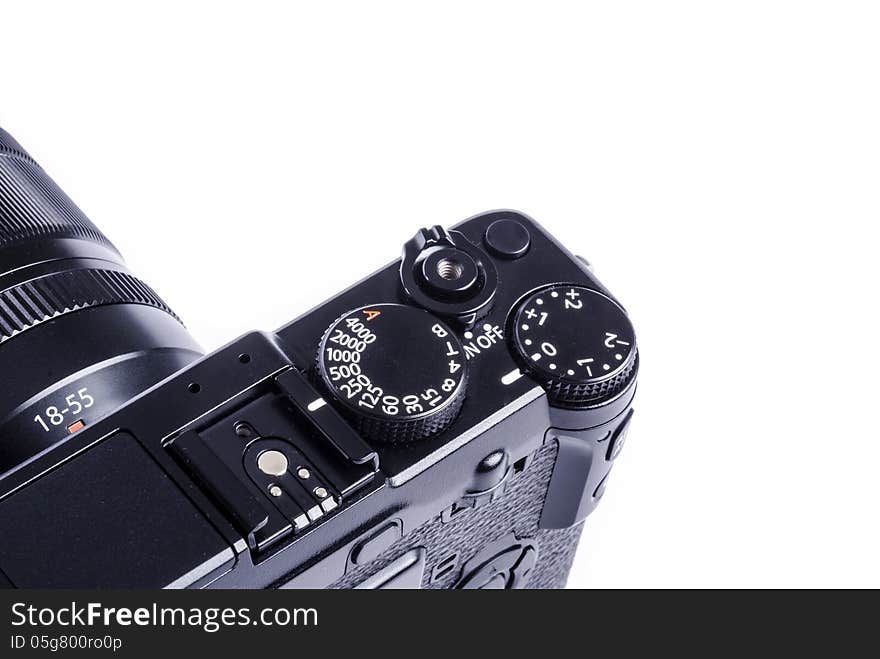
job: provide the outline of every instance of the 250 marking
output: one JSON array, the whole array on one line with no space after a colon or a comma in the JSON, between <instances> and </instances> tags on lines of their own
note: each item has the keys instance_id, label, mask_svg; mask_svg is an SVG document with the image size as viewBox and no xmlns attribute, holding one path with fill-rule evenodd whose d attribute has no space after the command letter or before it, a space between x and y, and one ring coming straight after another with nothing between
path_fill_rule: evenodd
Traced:
<instances>
[{"instance_id":1,"label":"250 marking","mask_svg":"<svg viewBox=\"0 0 880 659\"><path fill-rule=\"evenodd\" d=\"M327 368L330 379L347 399L357 399L358 406L373 410L379 407L384 414L392 417L404 412L408 414L419 414L425 411L425 404L435 408L445 397L434 388L428 388L421 392L397 396L387 393L380 387L373 383L360 366L361 356L369 345L378 339L360 320L348 317L345 321L348 330L335 328L326 345L326 360L337 363ZM440 389L446 394L453 392L458 384L452 377L443 379ZM448 333L441 325L435 324L431 329L432 334L441 339L446 338ZM449 374L454 374L463 367L452 358L449 362ZM446 356L451 357L459 354L449 341ZM332 347L331 343L341 347Z\"/></svg>"},{"instance_id":2,"label":"250 marking","mask_svg":"<svg viewBox=\"0 0 880 659\"><path fill-rule=\"evenodd\" d=\"M93 406L95 402L94 398L89 394L87 388L83 388L75 392L70 394L65 397L65 408L61 409L57 406L50 406L45 409L43 414L35 416L34 421L42 427L44 431L49 432L53 428L62 425L67 415L71 414L76 417L84 410Z\"/></svg>"}]
</instances>

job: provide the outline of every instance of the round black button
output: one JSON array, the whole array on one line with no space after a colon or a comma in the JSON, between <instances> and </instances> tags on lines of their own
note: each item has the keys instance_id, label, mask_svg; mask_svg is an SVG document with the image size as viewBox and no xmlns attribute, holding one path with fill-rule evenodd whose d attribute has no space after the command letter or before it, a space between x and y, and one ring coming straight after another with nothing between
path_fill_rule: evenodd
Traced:
<instances>
[{"instance_id":1,"label":"round black button","mask_svg":"<svg viewBox=\"0 0 880 659\"><path fill-rule=\"evenodd\" d=\"M490 225L485 234L484 241L488 249L497 256L509 259L515 259L521 257L528 251L530 244L530 235L528 229L517 221L509 219L500 219Z\"/></svg>"}]
</instances>

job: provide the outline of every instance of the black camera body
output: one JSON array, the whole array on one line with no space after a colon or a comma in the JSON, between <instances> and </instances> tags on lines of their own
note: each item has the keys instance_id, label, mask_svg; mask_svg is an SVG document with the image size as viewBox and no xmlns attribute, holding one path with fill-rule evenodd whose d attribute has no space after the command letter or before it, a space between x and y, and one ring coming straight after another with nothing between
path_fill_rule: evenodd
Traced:
<instances>
[{"instance_id":1,"label":"black camera body","mask_svg":"<svg viewBox=\"0 0 880 659\"><path fill-rule=\"evenodd\" d=\"M10 587L425 588L551 588L564 586L585 518L597 504L626 437L639 364L635 336L627 314L586 265L525 214L506 210L478 214L450 229L423 229L404 246L402 257L273 333L250 333L204 358L154 292L127 272L112 247L9 136L0 131L0 237L0 366L9 404L0 408L0 583ZM30 370L29 361L49 352L41 366Z\"/></svg>"}]
</instances>

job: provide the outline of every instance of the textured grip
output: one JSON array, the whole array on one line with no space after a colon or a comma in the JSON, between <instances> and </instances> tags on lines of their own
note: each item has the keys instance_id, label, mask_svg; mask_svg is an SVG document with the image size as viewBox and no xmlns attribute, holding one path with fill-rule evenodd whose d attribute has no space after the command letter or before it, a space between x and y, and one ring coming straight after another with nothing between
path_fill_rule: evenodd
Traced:
<instances>
[{"instance_id":1,"label":"textured grip","mask_svg":"<svg viewBox=\"0 0 880 659\"><path fill-rule=\"evenodd\" d=\"M116 251L111 243L9 134L0 128L0 249L34 240L44 240L54 238L77 238L93 241Z\"/></svg>"},{"instance_id":2,"label":"textured grip","mask_svg":"<svg viewBox=\"0 0 880 659\"><path fill-rule=\"evenodd\" d=\"M539 525L549 482L558 453L556 442L549 442L537 451L530 466L514 478L503 496L489 504L462 512L446 522L440 515L407 534L370 563L353 569L333 584L330 588L352 588L390 564L396 559L415 547L424 547L426 551L426 567L421 588L439 589L455 587L465 575L462 568L485 547L513 533L517 538L534 541L537 547L537 562L524 587L532 589L563 588L566 582L583 528L583 523L564 529L542 530ZM436 569L438 565L455 566L439 574Z\"/></svg>"},{"instance_id":3,"label":"textured grip","mask_svg":"<svg viewBox=\"0 0 880 659\"><path fill-rule=\"evenodd\" d=\"M79 269L58 272L0 291L0 344L29 328L62 315L90 307L129 303L155 307L175 317L173 313L149 286L127 273L109 270Z\"/></svg>"}]
</instances>

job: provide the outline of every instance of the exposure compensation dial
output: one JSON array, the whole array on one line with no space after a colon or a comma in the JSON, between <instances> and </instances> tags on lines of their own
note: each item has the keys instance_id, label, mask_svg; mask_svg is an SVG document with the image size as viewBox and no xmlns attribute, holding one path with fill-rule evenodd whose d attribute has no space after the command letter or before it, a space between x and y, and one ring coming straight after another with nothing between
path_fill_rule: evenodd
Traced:
<instances>
[{"instance_id":1,"label":"exposure compensation dial","mask_svg":"<svg viewBox=\"0 0 880 659\"><path fill-rule=\"evenodd\" d=\"M463 347L451 329L427 311L399 304L377 304L356 309L347 313L332 324L321 339L317 359L318 374L339 408L350 420L364 437L380 442L399 443L421 439L442 431L456 418L464 400L466 384L467 366Z\"/></svg>"},{"instance_id":2,"label":"exposure compensation dial","mask_svg":"<svg viewBox=\"0 0 880 659\"><path fill-rule=\"evenodd\" d=\"M637 365L637 348L633 327L623 309L608 297L589 288L573 285L556 285L538 291L528 296L514 312L510 334L514 348L525 370L545 387L551 400L564 406L578 407L599 404L623 390L635 377Z\"/></svg>"}]
</instances>

